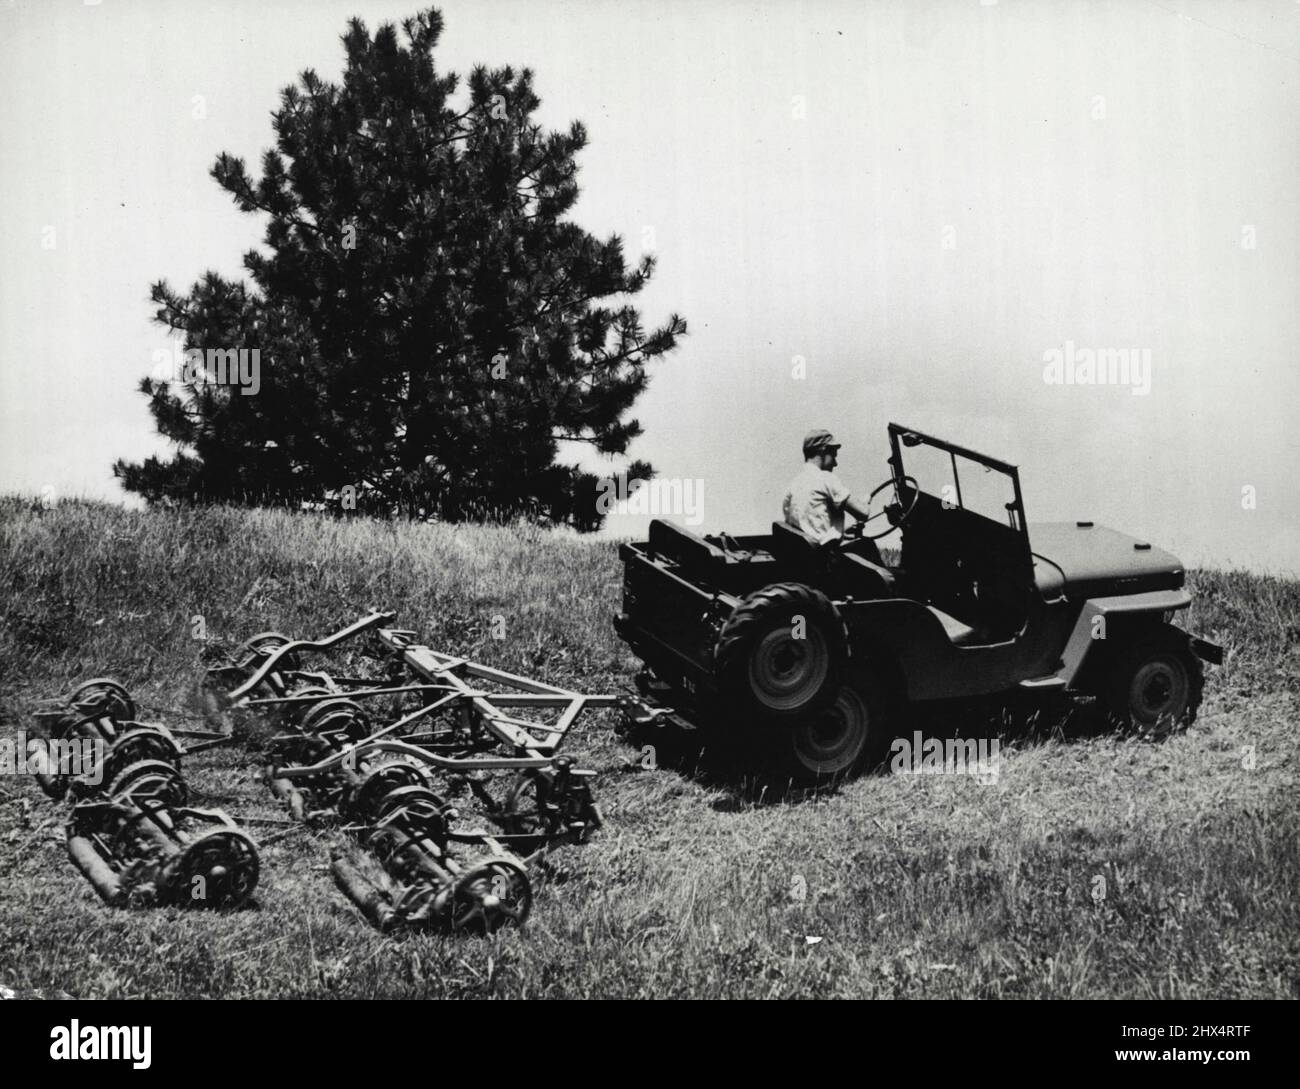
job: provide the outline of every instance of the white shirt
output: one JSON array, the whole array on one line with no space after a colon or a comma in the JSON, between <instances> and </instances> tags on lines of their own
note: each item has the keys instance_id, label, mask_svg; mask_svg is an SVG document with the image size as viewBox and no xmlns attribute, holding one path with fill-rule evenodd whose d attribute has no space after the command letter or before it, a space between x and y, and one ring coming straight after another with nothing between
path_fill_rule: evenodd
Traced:
<instances>
[{"instance_id":1,"label":"white shirt","mask_svg":"<svg viewBox=\"0 0 1300 1089\"><path fill-rule=\"evenodd\" d=\"M799 529L820 544L842 537L845 517L844 504L852 495L835 474L820 468L813 462L805 462L803 468L790 484L783 502L784 517L787 523Z\"/></svg>"}]
</instances>

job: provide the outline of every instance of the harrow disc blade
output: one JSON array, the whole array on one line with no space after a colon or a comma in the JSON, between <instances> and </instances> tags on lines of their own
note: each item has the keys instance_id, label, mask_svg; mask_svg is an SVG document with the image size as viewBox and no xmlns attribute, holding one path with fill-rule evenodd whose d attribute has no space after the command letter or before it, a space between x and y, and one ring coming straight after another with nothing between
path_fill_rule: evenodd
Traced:
<instances>
[{"instance_id":1,"label":"harrow disc blade","mask_svg":"<svg viewBox=\"0 0 1300 1089\"><path fill-rule=\"evenodd\" d=\"M231 655L232 660L236 665L246 666L251 665L254 669L266 657L279 648L293 641L286 635L272 630L256 634L239 645ZM291 654L281 659L278 664L287 669L295 668L297 655Z\"/></svg>"},{"instance_id":2,"label":"harrow disc blade","mask_svg":"<svg viewBox=\"0 0 1300 1089\"><path fill-rule=\"evenodd\" d=\"M358 821L371 822L378 820L381 815L380 807L385 798L393 792L403 787L416 786L427 786L427 776L421 768L407 760L392 760L376 766L368 772L363 780L345 799L341 809L345 818Z\"/></svg>"},{"instance_id":3,"label":"harrow disc blade","mask_svg":"<svg viewBox=\"0 0 1300 1089\"><path fill-rule=\"evenodd\" d=\"M137 707L128 690L119 682L111 678L103 677L90 679L78 686L68 697L69 705L86 714L104 714L118 721L130 721L136 719Z\"/></svg>"},{"instance_id":4,"label":"harrow disc blade","mask_svg":"<svg viewBox=\"0 0 1300 1089\"><path fill-rule=\"evenodd\" d=\"M311 702L283 705L280 716L287 721L301 723L303 719L325 701L338 697L338 692L320 684L309 684L292 688L286 693L290 698L302 700L311 697Z\"/></svg>"},{"instance_id":5,"label":"harrow disc blade","mask_svg":"<svg viewBox=\"0 0 1300 1089\"><path fill-rule=\"evenodd\" d=\"M169 808L182 808L188 803L188 791L184 781L175 767L167 761L147 759L129 765L121 770L108 785L106 795L117 802L151 802Z\"/></svg>"},{"instance_id":6,"label":"harrow disc blade","mask_svg":"<svg viewBox=\"0 0 1300 1089\"><path fill-rule=\"evenodd\" d=\"M103 777L110 780L116 777L125 769L135 764L146 761L154 761L166 763L178 768L180 763L180 752L178 746L166 735L145 725L127 731L112 743L104 758Z\"/></svg>"},{"instance_id":7,"label":"harrow disc blade","mask_svg":"<svg viewBox=\"0 0 1300 1089\"><path fill-rule=\"evenodd\" d=\"M441 844L445 843L447 834L446 801L421 782L413 785L395 787L377 799L371 811L371 818L376 824L381 822L400 823L412 834L430 837Z\"/></svg>"},{"instance_id":8,"label":"harrow disc blade","mask_svg":"<svg viewBox=\"0 0 1300 1089\"><path fill-rule=\"evenodd\" d=\"M301 718L301 730L309 734L340 733L352 741L362 740L370 734L369 720L364 710L357 702L344 698L334 698L316 704Z\"/></svg>"}]
</instances>

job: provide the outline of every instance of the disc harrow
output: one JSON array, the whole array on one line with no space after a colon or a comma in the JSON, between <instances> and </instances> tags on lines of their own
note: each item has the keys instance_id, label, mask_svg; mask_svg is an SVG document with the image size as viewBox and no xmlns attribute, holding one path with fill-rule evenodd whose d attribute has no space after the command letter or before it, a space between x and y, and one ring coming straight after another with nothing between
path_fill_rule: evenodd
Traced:
<instances>
[{"instance_id":1,"label":"disc harrow","mask_svg":"<svg viewBox=\"0 0 1300 1089\"><path fill-rule=\"evenodd\" d=\"M334 880L373 925L384 931L416 929L487 933L526 921L534 898L528 866L558 844L585 842L602 821L590 785L595 773L578 767L560 750L585 710L622 704L620 697L587 695L433 650L393 623L393 613L375 611L320 639L298 641L278 632L261 632L238 646L226 663L207 670L200 689L209 730L178 730L137 720L137 705L124 686L106 677L85 682L42 718L51 738L92 742L97 761L77 774L51 773L40 784L52 798L70 797L68 854L107 904L237 907L251 896L260 877L254 841L222 810L193 808L179 767L187 754L239 739L242 725L271 724L277 731L267 741L266 780L295 820L334 824L348 837L331 853Z\"/></svg>"},{"instance_id":2,"label":"disc harrow","mask_svg":"<svg viewBox=\"0 0 1300 1089\"><path fill-rule=\"evenodd\" d=\"M271 738L267 782L297 820L340 821L355 837L354 845L334 851L332 868L338 884L372 924L383 930L415 927L486 932L523 922L533 901L527 866L556 844L584 842L602 822L591 788L592 772L580 769L558 751L587 708L616 705L616 697L586 695L437 651L419 642L414 632L392 627L393 614L376 611L323 638L297 641L274 631L256 635L236 649L229 664L209 671L204 686L209 707L222 716L261 715L285 731ZM357 648L364 637L363 654L379 664L368 678L311 658ZM474 809L478 827L468 828L464 811ZM477 861L462 861L457 854L478 850ZM378 876L362 862L366 855L379 865Z\"/></svg>"}]
</instances>

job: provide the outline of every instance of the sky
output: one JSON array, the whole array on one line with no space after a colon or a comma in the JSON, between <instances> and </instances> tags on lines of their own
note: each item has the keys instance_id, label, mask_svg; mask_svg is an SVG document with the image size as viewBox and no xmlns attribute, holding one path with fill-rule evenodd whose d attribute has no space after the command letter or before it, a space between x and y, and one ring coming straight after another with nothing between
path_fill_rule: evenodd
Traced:
<instances>
[{"instance_id":1,"label":"sky","mask_svg":"<svg viewBox=\"0 0 1300 1089\"><path fill-rule=\"evenodd\" d=\"M446 1L438 68L465 73L475 63L533 68L545 126L587 125L574 220L599 237L620 234L631 256L657 254L657 277L635 300L648 327L680 312L691 330L674 354L653 364L651 386L634 411L646 430L629 453L652 461L665 481L689 482L702 531L765 532L800 461L803 433L825 426L843 442L838 473L859 497L886 478L886 425L891 419L1020 465L1029 522L1085 518L1146 538L1191 563L1300 574L1300 366L1300 5L1289 0L972 0L816 2ZM0 492L127 499L111 476L111 462L167 452L136 386L172 343L152 320L151 282L186 287L209 269L239 277L243 252L261 243L263 219L241 213L206 172L222 150L257 164L281 89L306 67L338 79L346 19L358 14L371 29L417 11L416 0L165 2L161 0L0 0ZM1129 352L1128 381L1098 381L1084 366L1091 353ZM638 535L646 517L614 513L605 533Z\"/></svg>"}]
</instances>

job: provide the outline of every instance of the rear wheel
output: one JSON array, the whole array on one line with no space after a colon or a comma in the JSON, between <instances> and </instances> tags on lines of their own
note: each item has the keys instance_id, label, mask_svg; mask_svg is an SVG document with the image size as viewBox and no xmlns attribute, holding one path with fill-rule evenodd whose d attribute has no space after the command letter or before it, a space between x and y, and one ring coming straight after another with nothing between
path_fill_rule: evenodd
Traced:
<instances>
[{"instance_id":1,"label":"rear wheel","mask_svg":"<svg viewBox=\"0 0 1300 1089\"><path fill-rule=\"evenodd\" d=\"M239 645L233 653L232 661L250 677L263 667L272 656L292 641L288 636L278 632L262 632L251 637ZM276 668L263 677L259 687L272 696L281 697L286 694L287 683L283 671L295 671L298 666L297 655L291 652L283 655L276 662Z\"/></svg>"},{"instance_id":2,"label":"rear wheel","mask_svg":"<svg viewBox=\"0 0 1300 1089\"><path fill-rule=\"evenodd\" d=\"M289 690L287 697L304 702L280 705L282 717L289 721L300 721L308 714L326 700L337 697L338 693L322 685L306 685ZM307 701L306 697L312 697L314 702Z\"/></svg>"},{"instance_id":3,"label":"rear wheel","mask_svg":"<svg viewBox=\"0 0 1300 1089\"><path fill-rule=\"evenodd\" d=\"M110 778L131 764L144 760L159 760L179 767L181 756L178 746L170 737L157 730L145 726L123 733L110 744L104 758L104 774Z\"/></svg>"},{"instance_id":4,"label":"rear wheel","mask_svg":"<svg viewBox=\"0 0 1300 1089\"><path fill-rule=\"evenodd\" d=\"M1203 670L1200 661L1189 651L1186 638L1179 630L1166 625L1120 649L1108 666L1102 692L1103 703L1122 726L1153 738L1164 738L1194 722L1202 698Z\"/></svg>"},{"instance_id":5,"label":"rear wheel","mask_svg":"<svg viewBox=\"0 0 1300 1089\"><path fill-rule=\"evenodd\" d=\"M876 679L860 674L839 688L831 705L823 711L783 727L773 736L778 771L805 785L826 784L845 778L856 771L875 766L883 758L892 736L884 691Z\"/></svg>"},{"instance_id":6,"label":"rear wheel","mask_svg":"<svg viewBox=\"0 0 1300 1089\"><path fill-rule=\"evenodd\" d=\"M722 694L737 712L766 720L788 720L821 712L834 702L847 664L847 641L843 624L833 604L824 594L802 583L777 583L749 595L737 607L720 631L714 655Z\"/></svg>"}]
</instances>

